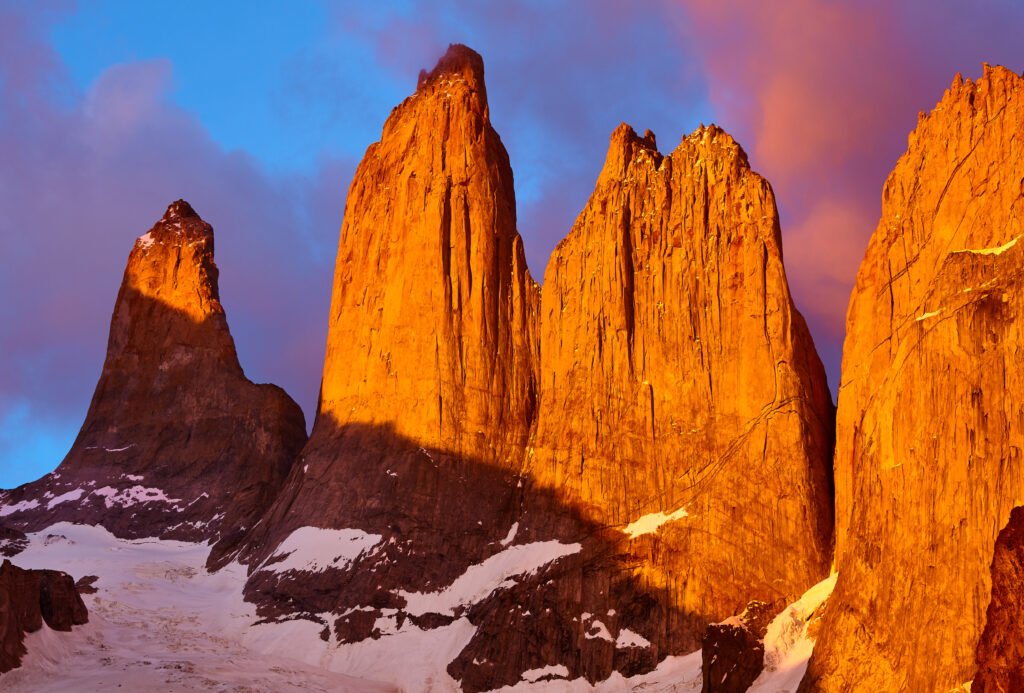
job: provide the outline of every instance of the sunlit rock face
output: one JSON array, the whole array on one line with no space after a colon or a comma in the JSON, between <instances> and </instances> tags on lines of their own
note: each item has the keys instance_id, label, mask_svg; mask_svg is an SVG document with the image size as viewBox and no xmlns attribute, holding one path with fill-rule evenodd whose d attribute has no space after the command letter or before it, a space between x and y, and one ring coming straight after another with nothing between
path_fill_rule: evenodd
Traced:
<instances>
[{"instance_id":1,"label":"sunlit rock face","mask_svg":"<svg viewBox=\"0 0 1024 693\"><path fill-rule=\"evenodd\" d=\"M219 298L212 229L181 199L170 205L161 219L134 243L113 312L106 359L85 422L72 448L57 470L37 481L0 495L0 508L5 524L24 530L36 530L58 521L102 524L118 536L233 541L260 516L280 488L295 457L306 438L302 411L279 387L253 384L244 377Z\"/></svg>"},{"instance_id":2,"label":"sunlit rock face","mask_svg":"<svg viewBox=\"0 0 1024 693\"><path fill-rule=\"evenodd\" d=\"M449 677L466 691L485 690L547 675L592 681L649 671L667 655L696 650L708 622L740 612L752 598L770 602L799 595L827 573L831 536L829 463L831 406L820 362L785 286L774 198L733 140L718 129L700 130L668 158L624 127L617 131L595 195L550 265L543 304L524 263L508 157L489 119L481 58L466 47L453 46L386 121L380 141L370 146L351 184L339 246L320 408L313 433L278 500L238 554L250 567L246 593L268 619L300 617L318 622L329 645L432 633Z\"/></svg>"},{"instance_id":3,"label":"sunlit rock face","mask_svg":"<svg viewBox=\"0 0 1024 693\"><path fill-rule=\"evenodd\" d=\"M959 76L930 114L922 115L904 153L884 186L882 216L859 271L849 306L837 419L836 481L838 582L804 686L804 690L949 690L974 677L974 652L985 623L992 583L990 570L995 542L1013 507L1024 502L1024 408L1024 361L1020 347L1024 257L1024 104L1021 77L1005 69L986 67L980 80L963 82Z\"/></svg>"},{"instance_id":4,"label":"sunlit rock face","mask_svg":"<svg viewBox=\"0 0 1024 693\"><path fill-rule=\"evenodd\" d=\"M396 108L385 123L380 142L370 145L350 187L339 244L320 403L312 437L288 484L289 489L246 553L263 558L298 526L401 525L400 516L410 507L440 527L454 516L477 524L473 508L461 508L457 499L478 493L477 505L496 502L464 477L481 465L498 475L518 472L535 408L537 286L528 273L516 224L512 174L506 151L490 123L481 57L464 46L452 46L433 71L421 74L417 91ZM474 462L443 483L428 470L421 479L409 471L422 465L434 469L439 456Z\"/></svg>"},{"instance_id":5,"label":"sunlit rock face","mask_svg":"<svg viewBox=\"0 0 1024 693\"><path fill-rule=\"evenodd\" d=\"M448 658L457 656L484 617L475 615L470 626L467 612L492 591L478 585L448 604L436 599L423 606L407 595L432 593L452 585L469 567L538 538L515 525L526 504L520 470L536 407L537 311L539 289L528 273L516 224L512 173L507 154L490 121L482 59L468 48L453 45L432 71L421 74L416 91L391 112L378 142L369 147L350 186L339 243L320 405L312 436L282 495L241 554L253 573L246 590L267 615L324 614L325 637L347 643L410 627L434 630L439 641L461 630L469 633ZM282 571L279 560L311 528L358 531L374 540L344 561L313 561ZM549 535L551 543L523 553L548 558L511 561L512 552L489 563L502 578L534 572L580 550L571 540L561 544ZM526 667L513 671L532 643L520 638L521 657L514 646L505 656L513 682Z\"/></svg>"},{"instance_id":6,"label":"sunlit rock face","mask_svg":"<svg viewBox=\"0 0 1024 693\"><path fill-rule=\"evenodd\" d=\"M830 477L832 406L822 366L803 319L793 306L784 272L777 210L770 184L751 170L742 148L719 127L701 128L683 140L669 156L658 153L652 133L641 137L624 124L613 133L607 158L594 192L568 237L556 249L545 274L541 316L541 398L536 440L525 467L541 482L570 499L591 522L625 529L654 516L666 522L654 533L639 535L629 543L640 585L669 593L673 609L703 617L670 632L680 647L698 648L704 625L741 612L749 601L790 601L829 573L832 515Z\"/></svg>"},{"instance_id":7,"label":"sunlit rock face","mask_svg":"<svg viewBox=\"0 0 1024 693\"><path fill-rule=\"evenodd\" d=\"M491 126L481 57L466 48L454 46L430 73L421 74L417 91L394 110L385 124L380 142L369 147L350 187L337 259L319 417L342 428L349 424L394 426L396 433L457 454L476 456L503 467L518 459L527 437L535 402L535 350L533 336L538 288L528 274L516 222L512 173L504 146ZM318 445L331 434L322 426L312 444Z\"/></svg>"}]
</instances>

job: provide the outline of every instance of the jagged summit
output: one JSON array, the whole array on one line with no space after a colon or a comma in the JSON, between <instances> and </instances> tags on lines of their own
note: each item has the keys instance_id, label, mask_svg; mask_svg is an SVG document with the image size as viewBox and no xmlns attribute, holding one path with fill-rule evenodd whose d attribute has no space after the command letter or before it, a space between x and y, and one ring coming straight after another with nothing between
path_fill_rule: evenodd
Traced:
<instances>
[{"instance_id":1,"label":"jagged summit","mask_svg":"<svg viewBox=\"0 0 1024 693\"><path fill-rule=\"evenodd\" d=\"M432 87L442 87L447 90L463 84L472 92L476 92L484 105L488 102L484 77L484 65L482 57L472 49L462 44L450 44L446 52L431 71L421 70L418 78L417 93L424 93Z\"/></svg>"},{"instance_id":2,"label":"jagged summit","mask_svg":"<svg viewBox=\"0 0 1024 693\"><path fill-rule=\"evenodd\" d=\"M658 169L666 159L688 159L691 165L699 165L703 159L727 159L735 162L737 172L750 169L748 157L741 145L726 131L714 124L707 126L701 125L689 135L684 135L676 149L667 155L658 151L655 134L648 128L642 137L628 124L622 123L611 133L608 151L602 176L621 177L635 157L643 155Z\"/></svg>"},{"instance_id":3,"label":"jagged summit","mask_svg":"<svg viewBox=\"0 0 1024 693\"><path fill-rule=\"evenodd\" d=\"M777 208L769 183L750 169L740 147L721 128L699 128L668 155L658 153L652 133L641 137L625 123L613 132L605 165L586 206L547 264L541 307L541 397L530 469L545 487L558 488L595 524L628 527L649 517L673 518L651 547L639 540L631 546L645 557L638 584L653 590L667 590L671 602L694 618L677 621L669 633L670 648L694 648L708 622L725 619L754 599L770 603L780 595L798 595L827 574L830 557L832 512L830 493L831 407L824 371L807 327L791 301L783 267ZM773 548L759 547L767 535Z\"/></svg>"},{"instance_id":4,"label":"jagged summit","mask_svg":"<svg viewBox=\"0 0 1024 693\"><path fill-rule=\"evenodd\" d=\"M180 219L191 218L201 219L195 210L188 202L183 199L178 199L170 204L167 208L160 222L167 223Z\"/></svg>"}]
</instances>

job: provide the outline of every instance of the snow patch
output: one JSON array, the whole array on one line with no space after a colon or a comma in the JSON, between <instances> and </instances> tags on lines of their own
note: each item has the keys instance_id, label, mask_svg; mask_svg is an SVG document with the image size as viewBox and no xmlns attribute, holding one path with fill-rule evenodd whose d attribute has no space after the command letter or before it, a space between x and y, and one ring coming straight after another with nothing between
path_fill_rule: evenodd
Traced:
<instances>
[{"instance_id":1,"label":"snow patch","mask_svg":"<svg viewBox=\"0 0 1024 693\"><path fill-rule=\"evenodd\" d=\"M59 567L73 575L99 575L98 593L85 596L91 622L68 633L57 633L45 627L27 637L28 654L22 667L0 677L0 687L7 693L62 693L66 691L127 690L264 690L279 693L378 692L399 690L455 693L462 688L447 672L447 667L471 641L477 629L464 616L441 628L421 630L406 619L402 628L376 639L340 645L333 631L326 643L319 636L333 615L275 623L260 622L255 606L242 599L247 570L235 562L211 574L205 568L209 545L157 539L119 540L102 527L60 523L29 536L30 546L13 561L25 568ZM533 669L523 681L501 690L558 693L619 693L632 690L659 693L700 690L701 652L681 657L667 657L650 673L628 678L614 671L608 680L593 685L581 677L570 681L567 667Z\"/></svg>"},{"instance_id":2,"label":"snow patch","mask_svg":"<svg viewBox=\"0 0 1024 693\"><path fill-rule=\"evenodd\" d=\"M989 248L977 249L965 249L953 251L955 253L967 253L983 255L999 255L1005 252L1015 246L1020 237L1020 235L1001 246Z\"/></svg>"},{"instance_id":3,"label":"snow patch","mask_svg":"<svg viewBox=\"0 0 1024 693\"><path fill-rule=\"evenodd\" d=\"M342 569L359 557L362 553L371 549L379 543L382 537L356 529L346 529L334 530L306 526L295 530L281 543L268 561L282 557L282 561L263 566L259 569L279 573L291 570L310 572L319 572L332 568Z\"/></svg>"},{"instance_id":4,"label":"snow patch","mask_svg":"<svg viewBox=\"0 0 1024 693\"><path fill-rule=\"evenodd\" d=\"M17 512L21 512L33 509L40 505L38 500L32 499L33 500L22 501L18 503L6 505L0 507L0 517L7 516Z\"/></svg>"},{"instance_id":5,"label":"snow patch","mask_svg":"<svg viewBox=\"0 0 1024 693\"><path fill-rule=\"evenodd\" d=\"M533 683L546 678L557 678L564 679L568 678L569 673L566 665L549 665L545 667L524 671L521 676L522 680Z\"/></svg>"},{"instance_id":6,"label":"snow patch","mask_svg":"<svg viewBox=\"0 0 1024 693\"><path fill-rule=\"evenodd\" d=\"M47 510L51 510L56 506L66 502L79 501L85 492L83 489L79 488L56 497L49 501L47 505Z\"/></svg>"},{"instance_id":7,"label":"snow patch","mask_svg":"<svg viewBox=\"0 0 1024 693\"><path fill-rule=\"evenodd\" d=\"M651 646L650 642L642 636L635 632L626 628L622 628L616 641L616 646L618 649L637 648L647 648Z\"/></svg>"},{"instance_id":8,"label":"snow patch","mask_svg":"<svg viewBox=\"0 0 1024 693\"><path fill-rule=\"evenodd\" d=\"M389 691L395 687L357 678L298 661L324 644L317 635L320 626L302 631L307 637L296 641L299 629L261 625L263 637L270 628L277 628L279 640L267 639L268 648L257 651L245 642L258 618L253 605L245 602L241 593L246 577L246 567L234 563L213 574L204 570L209 545L155 539L119 540L102 527L61 523L29 535L31 546L12 560L22 568L60 568L75 576L98 575L98 593L83 596L89 611L89 623L65 634L44 627L26 638L27 654L21 667L0 676L0 688L6 693L63 693L67 691L141 691L256 690L283 693ZM62 537L64 541L49 541L50 536Z\"/></svg>"},{"instance_id":9,"label":"snow patch","mask_svg":"<svg viewBox=\"0 0 1024 693\"><path fill-rule=\"evenodd\" d=\"M473 604L481 601L496 590L513 586L515 577L534 573L547 564L566 556L578 553L582 548L579 543L563 544L557 541L543 541L509 547L478 564L471 566L449 586L437 592L423 593L398 592L406 601L405 612L417 616L429 613L452 614L459 607Z\"/></svg>"},{"instance_id":10,"label":"snow patch","mask_svg":"<svg viewBox=\"0 0 1024 693\"><path fill-rule=\"evenodd\" d=\"M945 308L940 308L935 311L927 312L915 318L918 323L922 321L936 316L940 314Z\"/></svg>"},{"instance_id":11,"label":"snow patch","mask_svg":"<svg viewBox=\"0 0 1024 693\"><path fill-rule=\"evenodd\" d=\"M142 249L147 249L153 245L156 242L151 233L147 232L147 233L137 239L137 243Z\"/></svg>"},{"instance_id":12,"label":"snow patch","mask_svg":"<svg viewBox=\"0 0 1024 693\"><path fill-rule=\"evenodd\" d=\"M586 629L585 637L588 639L602 639L611 642L615 641L612 637L609 631L603 622L599 620L594 620Z\"/></svg>"},{"instance_id":13,"label":"snow patch","mask_svg":"<svg viewBox=\"0 0 1024 693\"><path fill-rule=\"evenodd\" d=\"M688 514L684 506L668 514L661 512L651 513L643 516L626 526L622 531L632 539L642 535L657 532L662 525L685 518Z\"/></svg>"},{"instance_id":14,"label":"snow patch","mask_svg":"<svg viewBox=\"0 0 1024 693\"><path fill-rule=\"evenodd\" d=\"M500 541L500 545L507 547L514 540L519 528L519 523L517 520L511 527L508 533L504 539Z\"/></svg>"},{"instance_id":15,"label":"snow patch","mask_svg":"<svg viewBox=\"0 0 1024 693\"><path fill-rule=\"evenodd\" d=\"M181 500L169 498L161 489L137 485L130 488L120 490L107 486L92 491L92 495L103 496L105 505L108 509L117 506L126 507L143 503L156 502L171 504L177 503Z\"/></svg>"}]
</instances>

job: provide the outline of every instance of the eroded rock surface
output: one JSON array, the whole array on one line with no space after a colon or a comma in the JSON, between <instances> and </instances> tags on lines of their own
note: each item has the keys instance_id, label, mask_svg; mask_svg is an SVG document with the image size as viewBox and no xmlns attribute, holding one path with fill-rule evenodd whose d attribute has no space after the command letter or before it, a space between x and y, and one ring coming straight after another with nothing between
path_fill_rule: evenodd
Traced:
<instances>
[{"instance_id":1,"label":"eroded rock surface","mask_svg":"<svg viewBox=\"0 0 1024 693\"><path fill-rule=\"evenodd\" d=\"M132 248L113 313L106 359L85 421L75 443L57 470L37 481L0 494L5 524L20 530L37 530L59 521L100 524L118 536L130 538L154 536L194 541L215 539L229 545L254 524L276 494L306 438L302 411L279 387L253 384L243 374L219 298L212 227L181 199L169 206L165 214Z\"/></svg>"},{"instance_id":2,"label":"eroded rock surface","mask_svg":"<svg viewBox=\"0 0 1024 693\"><path fill-rule=\"evenodd\" d=\"M802 691L887 690L948 691L973 678L975 654L992 591L991 564L996 540L1024 490L1024 408L1024 365L1021 316L1024 305L1024 104L1021 77L1006 69L987 67L977 82L956 79L935 108L919 120L908 147L885 184L881 220L869 244L849 305L838 408L836 470L838 580Z\"/></svg>"}]
</instances>

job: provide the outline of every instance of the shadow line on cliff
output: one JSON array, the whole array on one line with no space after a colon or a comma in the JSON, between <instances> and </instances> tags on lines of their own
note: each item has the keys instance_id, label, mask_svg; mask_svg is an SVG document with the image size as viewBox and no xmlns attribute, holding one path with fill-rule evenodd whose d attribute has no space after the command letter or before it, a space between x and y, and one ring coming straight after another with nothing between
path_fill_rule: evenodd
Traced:
<instances>
[{"instance_id":1,"label":"shadow line on cliff","mask_svg":"<svg viewBox=\"0 0 1024 693\"><path fill-rule=\"evenodd\" d=\"M579 545L579 550L500 586L478 602L459 605L453 612L411 614L399 617L425 629L445 626L463 615L478 627L473 639L448 667L466 690L481 690L518 682L522 671L555 664L568 665L571 675L599 682L617 670L627 675L650 670L665 656L698 650L709 616L685 611L672 602L672 591L650 574L651 556L663 548L656 533L630 540L621 530L587 520L580 509L520 471L440 449L428 449L396 431L392 424L339 423L323 415L317 421L312 441L304 450L274 507L243 543L240 559L249 565L250 576L245 595L268 621L301 616L325 625L324 637L347 643L381 636L375 625L383 611L408 607L402 593L437 593L452 584L470 568L511 547L548 542ZM274 551L293 531L308 525L337 529L358 529L381 537L376 550L365 552L344 568L313 572L277 572L262 569L283 558ZM616 647L615 636L626 628L645 637L650 647ZM208 565L214 569L239 554L215 545ZM612 638L600 637L599 620ZM348 616L322 619L326 612Z\"/></svg>"}]
</instances>

